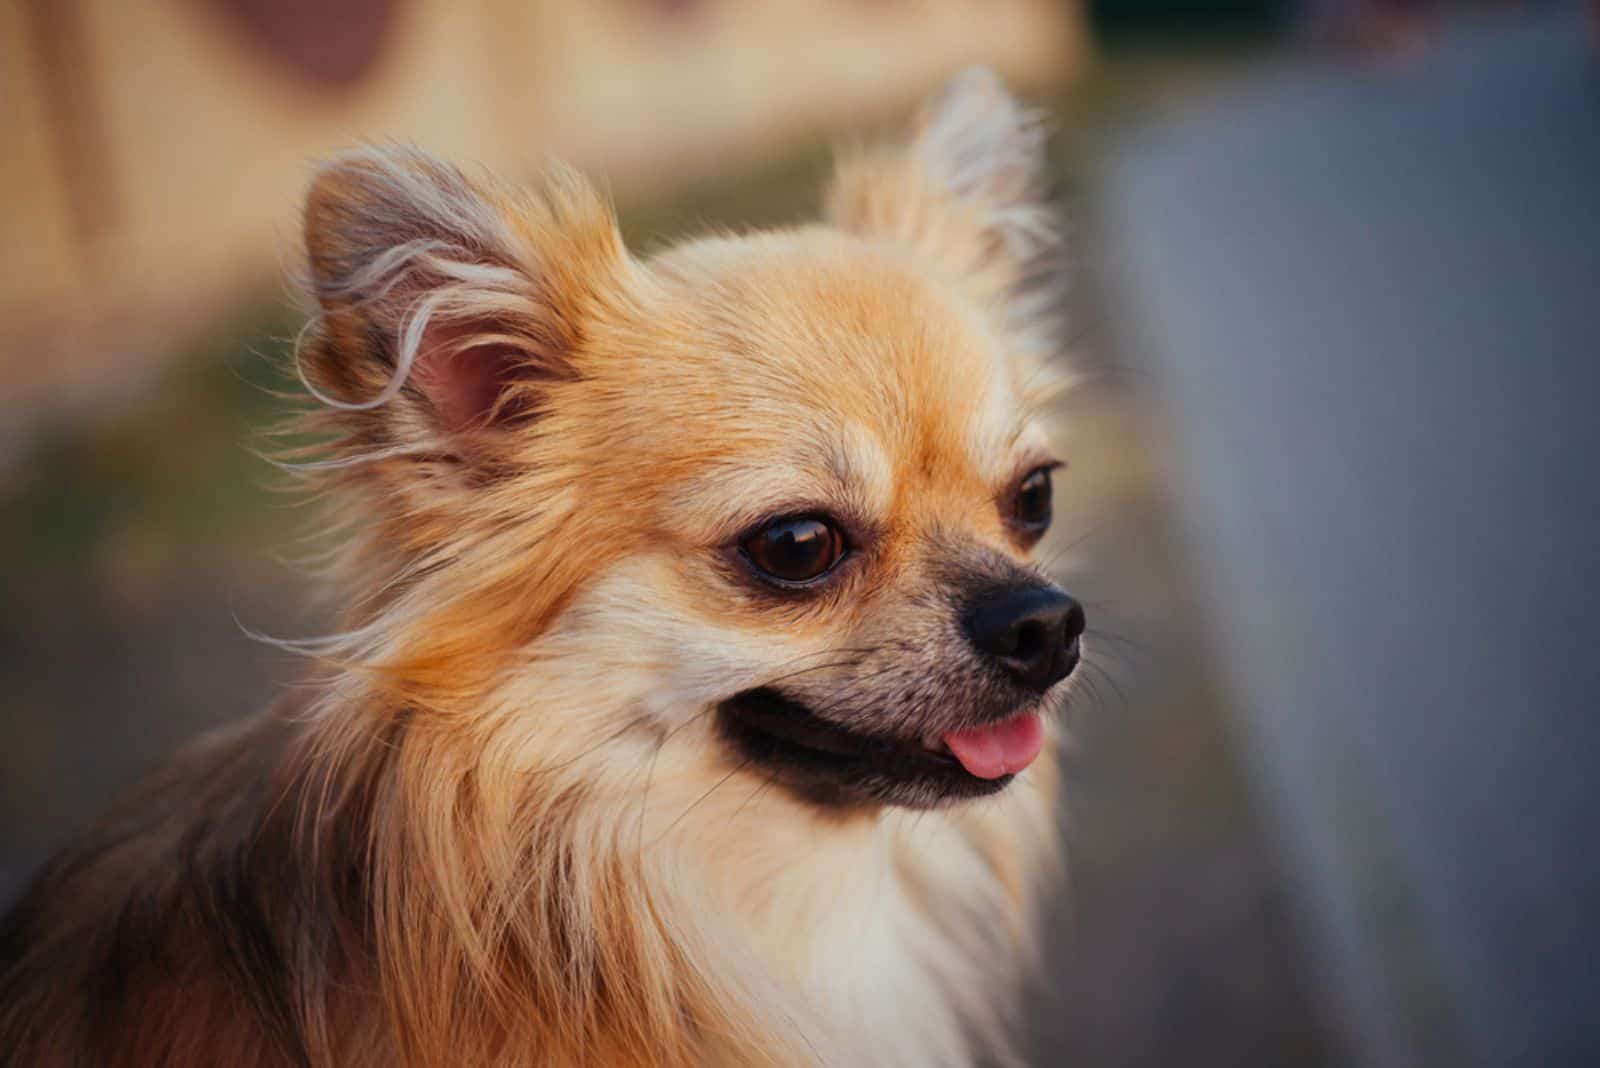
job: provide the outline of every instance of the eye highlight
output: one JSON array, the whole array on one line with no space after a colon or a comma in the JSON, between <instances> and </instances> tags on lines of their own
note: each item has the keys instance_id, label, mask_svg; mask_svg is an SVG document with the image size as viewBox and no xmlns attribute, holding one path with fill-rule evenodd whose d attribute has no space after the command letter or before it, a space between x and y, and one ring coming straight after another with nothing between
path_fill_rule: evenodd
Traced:
<instances>
[{"instance_id":1,"label":"eye highlight","mask_svg":"<svg viewBox=\"0 0 1600 1068\"><path fill-rule=\"evenodd\" d=\"M1011 501L1009 518L1013 524L1031 534L1042 534L1052 520L1052 487L1051 472L1057 464L1049 464L1035 468L1022 478Z\"/></svg>"},{"instance_id":2,"label":"eye highlight","mask_svg":"<svg viewBox=\"0 0 1600 1068\"><path fill-rule=\"evenodd\" d=\"M829 573L844 555L845 545L843 536L836 526L824 518L815 516L792 516L772 520L740 541L740 551L753 568L764 577L785 585L798 585L812 582Z\"/></svg>"}]
</instances>

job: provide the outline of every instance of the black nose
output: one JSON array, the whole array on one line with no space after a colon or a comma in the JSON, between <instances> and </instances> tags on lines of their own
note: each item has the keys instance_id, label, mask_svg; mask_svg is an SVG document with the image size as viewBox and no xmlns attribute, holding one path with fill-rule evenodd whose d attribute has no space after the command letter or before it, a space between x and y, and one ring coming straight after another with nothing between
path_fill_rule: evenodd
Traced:
<instances>
[{"instance_id":1,"label":"black nose","mask_svg":"<svg viewBox=\"0 0 1600 1068\"><path fill-rule=\"evenodd\" d=\"M972 605L962 621L972 645L1022 684L1042 692L1068 676L1078 663L1080 639L1086 624L1084 610L1074 599L1055 586L1010 587L989 594Z\"/></svg>"}]
</instances>

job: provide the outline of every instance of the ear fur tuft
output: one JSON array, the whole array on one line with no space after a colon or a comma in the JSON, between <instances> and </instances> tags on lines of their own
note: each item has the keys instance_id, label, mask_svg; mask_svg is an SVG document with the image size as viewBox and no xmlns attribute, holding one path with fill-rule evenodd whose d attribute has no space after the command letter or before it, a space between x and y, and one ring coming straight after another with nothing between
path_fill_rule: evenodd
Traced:
<instances>
[{"instance_id":1,"label":"ear fur tuft","mask_svg":"<svg viewBox=\"0 0 1600 1068\"><path fill-rule=\"evenodd\" d=\"M387 425L362 435L439 454L442 439L501 423L535 410L539 382L570 375L586 308L626 258L611 213L591 187L567 172L554 173L541 195L515 194L408 146L360 150L332 161L314 179L305 204L305 237L312 289L322 313L301 365L306 388L327 407L352 414L380 412Z\"/></svg>"},{"instance_id":2,"label":"ear fur tuft","mask_svg":"<svg viewBox=\"0 0 1600 1068\"><path fill-rule=\"evenodd\" d=\"M957 75L920 115L909 143L847 155L841 159L827 201L827 215L831 222L853 232L899 240L935 257L987 291L1006 291L1026 273L1029 263L1054 241L1055 222L1038 189L1044 161L1044 133L1037 115L1014 101L991 70L975 67Z\"/></svg>"},{"instance_id":3,"label":"ear fur tuft","mask_svg":"<svg viewBox=\"0 0 1600 1068\"><path fill-rule=\"evenodd\" d=\"M988 68L971 68L957 75L923 115L913 150L936 183L960 201L986 206L992 230L1007 244L1007 251L1020 259L1030 255L1053 237L1054 231L1037 189L1044 162L1044 130L1039 113L1025 108L1007 93L997 76Z\"/></svg>"}]
</instances>

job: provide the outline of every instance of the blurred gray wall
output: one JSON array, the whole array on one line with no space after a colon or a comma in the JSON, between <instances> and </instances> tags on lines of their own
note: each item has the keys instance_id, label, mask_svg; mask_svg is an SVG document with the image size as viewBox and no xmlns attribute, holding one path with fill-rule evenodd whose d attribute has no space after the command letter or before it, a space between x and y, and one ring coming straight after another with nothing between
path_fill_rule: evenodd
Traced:
<instances>
[{"instance_id":1,"label":"blurred gray wall","mask_svg":"<svg viewBox=\"0 0 1600 1068\"><path fill-rule=\"evenodd\" d=\"M1318 65L1264 75L1125 143L1106 184L1123 304L1173 427L1169 443L1190 550L1260 792L1297 875L1299 908L1356 1059L1371 1065L1600 1065L1600 793L1593 786L1600 747L1600 283L1600 66L1575 9L1537 8L1449 27L1430 50L1381 62Z\"/></svg>"}]
</instances>

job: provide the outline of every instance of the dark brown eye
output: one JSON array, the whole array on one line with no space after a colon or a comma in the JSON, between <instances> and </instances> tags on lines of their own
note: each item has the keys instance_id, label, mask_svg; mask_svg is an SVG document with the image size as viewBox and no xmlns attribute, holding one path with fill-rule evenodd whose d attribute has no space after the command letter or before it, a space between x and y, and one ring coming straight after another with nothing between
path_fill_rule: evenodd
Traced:
<instances>
[{"instance_id":1,"label":"dark brown eye","mask_svg":"<svg viewBox=\"0 0 1600 1068\"><path fill-rule=\"evenodd\" d=\"M845 551L843 537L833 525L817 517L788 517L773 521L741 541L741 549L751 564L767 577L786 583L804 583L820 577L833 568Z\"/></svg>"},{"instance_id":2,"label":"dark brown eye","mask_svg":"<svg viewBox=\"0 0 1600 1068\"><path fill-rule=\"evenodd\" d=\"M1050 467L1040 467L1029 473L1019 485L1012 507L1012 517L1017 524L1033 531L1041 531L1049 525L1052 517L1052 488Z\"/></svg>"}]
</instances>

